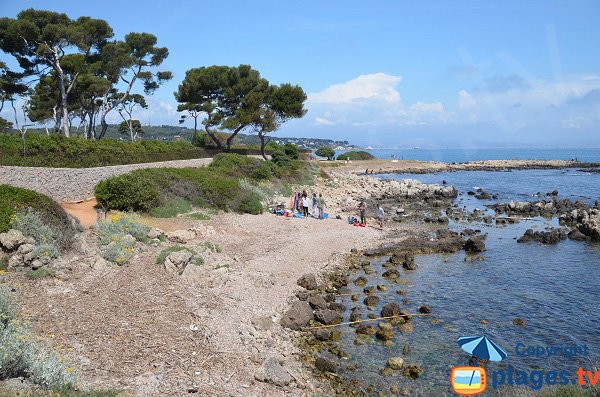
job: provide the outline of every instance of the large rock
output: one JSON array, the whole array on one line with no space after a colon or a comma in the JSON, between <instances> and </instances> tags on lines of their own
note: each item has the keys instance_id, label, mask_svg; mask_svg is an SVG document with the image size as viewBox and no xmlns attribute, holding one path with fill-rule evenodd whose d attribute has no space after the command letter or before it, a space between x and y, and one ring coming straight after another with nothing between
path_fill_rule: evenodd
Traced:
<instances>
[{"instance_id":1,"label":"large rock","mask_svg":"<svg viewBox=\"0 0 600 397\"><path fill-rule=\"evenodd\" d=\"M291 329L295 330L299 330L303 327L307 325L314 317L313 311L308 303L301 301L297 301L292 303L290 307L283 315L280 321L281 326Z\"/></svg>"},{"instance_id":2,"label":"large rock","mask_svg":"<svg viewBox=\"0 0 600 397\"><path fill-rule=\"evenodd\" d=\"M337 372L338 364L331 360L327 358L321 356L317 356L315 360L315 366L319 371L324 372L328 372L335 373Z\"/></svg>"},{"instance_id":3,"label":"large rock","mask_svg":"<svg viewBox=\"0 0 600 397\"><path fill-rule=\"evenodd\" d=\"M323 297L324 296L318 295L314 295L316 296L311 296L308 300L309 305L314 309L326 309L328 306L328 304Z\"/></svg>"},{"instance_id":4,"label":"large rock","mask_svg":"<svg viewBox=\"0 0 600 397\"><path fill-rule=\"evenodd\" d=\"M148 238L151 239L155 239L160 237L163 233L162 229L154 228L155 227L151 228L147 235Z\"/></svg>"},{"instance_id":5,"label":"large rock","mask_svg":"<svg viewBox=\"0 0 600 397\"><path fill-rule=\"evenodd\" d=\"M181 250L169 254L165 260L165 264L164 265L167 270L172 272L176 272L180 271L185 268L192 258L193 254L186 250Z\"/></svg>"},{"instance_id":6,"label":"large rock","mask_svg":"<svg viewBox=\"0 0 600 397\"><path fill-rule=\"evenodd\" d=\"M338 324L342 321L342 317L337 311L329 309L319 309L314 312L314 316L316 320L326 325Z\"/></svg>"},{"instance_id":7,"label":"large rock","mask_svg":"<svg viewBox=\"0 0 600 397\"><path fill-rule=\"evenodd\" d=\"M261 366L255 372L255 379L262 382L269 383L279 386L285 386L292 382L292 377L280 363L276 357L267 357Z\"/></svg>"},{"instance_id":8,"label":"large rock","mask_svg":"<svg viewBox=\"0 0 600 397\"><path fill-rule=\"evenodd\" d=\"M465 251L469 252L470 253L476 253L485 251L485 244L481 238L475 237L470 237L465 243L464 247Z\"/></svg>"},{"instance_id":9,"label":"large rock","mask_svg":"<svg viewBox=\"0 0 600 397\"><path fill-rule=\"evenodd\" d=\"M566 234L563 230L559 229L552 229L548 231L533 231L533 229L527 229L523 236L516 241L519 243L524 243L532 241L536 241L540 242L544 244L556 244L562 240L566 239Z\"/></svg>"},{"instance_id":10,"label":"large rock","mask_svg":"<svg viewBox=\"0 0 600 397\"><path fill-rule=\"evenodd\" d=\"M396 303L387 303L387 304L383 306L380 313L382 317L386 317L397 316L404 314L401 310L400 304Z\"/></svg>"},{"instance_id":11,"label":"large rock","mask_svg":"<svg viewBox=\"0 0 600 397\"><path fill-rule=\"evenodd\" d=\"M309 273L305 274L297 280L297 284L302 287L308 290L314 290L318 288L317 280L316 279L316 275L313 273Z\"/></svg>"},{"instance_id":12,"label":"large rock","mask_svg":"<svg viewBox=\"0 0 600 397\"><path fill-rule=\"evenodd\" d=\"M0 233L0 246L4 249L8 251L16 250L19 246L28 242L28 238L22 234L19 230L12 229L4 233Z\"/></svg>"},{"instance_id":13,"label":"large rock","mask_svg":"<svg viewBox=\"0 0 600 397\"><path fill-rule=\"evenodd\" d=\"M401 370L404 364L404 359L401 357L389 357L387 361L387 366L392 369L395 370Z\"/></svg>"},{"instance_id":14,"label":"large rock","mask_svg":"<svg viewBox=\"0 0 600 397\"><path fill-rule=\"evenodd\" d=\"M167 238L171 241L184 244L193 239L196 238L196 234L194 231L188 230L177 230L167 234Z\"/></svg>"},{"instance_id":15,"label":"large rock","mask_svg":"<svg viewBox=\"0 0 600 397\"><path fill-rule=\"evenodd\" d=\"M579 230L585 235L596 241L600 241L600 210L595 209L591 209L588 213L584 214L580 224L578 226Z\"/></svg>"}]
</instances>

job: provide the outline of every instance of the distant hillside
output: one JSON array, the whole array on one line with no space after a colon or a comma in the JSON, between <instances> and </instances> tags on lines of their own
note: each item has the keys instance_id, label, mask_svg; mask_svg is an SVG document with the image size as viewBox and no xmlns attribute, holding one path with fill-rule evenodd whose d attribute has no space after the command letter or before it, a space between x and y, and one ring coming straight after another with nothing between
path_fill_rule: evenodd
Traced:
<instances>
[{"instance_id":1,"label":"distant hillside","mask_svg":"<svg viewBox=\"0 0 600 397\"><path fill-rule=\"evenodd\" d=\"M292 143L297 145L302 149L315 149L325 146L331 147L337 150L349 150L356 149L359 147L351 144L347 141L337 141L328 139L314 138L301 138L272 136L271 140L281 144ZM143 126L144 134L142 139L149 140L159 140L168 141L180 138L190 141L194 130L186 127L166 125L160 126ZM236 138L237 144L246 145L261 145L257 135L243 134L239 134ZM118 133L118 125L109 125L106 136L111 138L127 140L128 136ZM44 129L39 128L35 129L31 129L28 131L43 134L46 133ZM75 127L71 134L77 134Z\"/></svg>"}]
</instances>

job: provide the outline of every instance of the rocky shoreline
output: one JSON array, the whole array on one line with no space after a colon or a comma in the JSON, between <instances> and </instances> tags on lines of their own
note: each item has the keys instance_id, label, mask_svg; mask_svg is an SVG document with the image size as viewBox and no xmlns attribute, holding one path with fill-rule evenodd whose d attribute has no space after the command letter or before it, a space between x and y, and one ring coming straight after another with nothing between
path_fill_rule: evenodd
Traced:
<instances>
[{"instance_id":1,"label":"rocky shoreline","mask_svg":"<svg viewBox=\"0 0 600 397\"><path fill-rule=\"evenodd\" d=\"M336 197L329 203L335 214L353 213L360 199L366 200L371 208L378 204L384 204L390 220L385 227L390 229L378 248L361 251L354 250L333 270L320 274L307 274L298 280L299 290L290 306L282 316L281 325L295 332L295 343L303 353L302 360L318 379L327 380L331 388L330 394L340 396L358 396L375 395L378 391L374 385L366 385L351 376L357 366L344 363L348 357L338 342L342 335L336 325L345 322L357 322L350 325L356 333L355 344L373 343L394 344L395 335L411 332L414 314L432 315L436 309L423 304L417 313L409 313L397 303L388 303L378 312L372 309L381 302L377 294L388 290L385 285L367 285L367 278L373 271L371 261L383 258L384 262L380 278L398 284L397 294L404 297L406 290L402 288L405 272L419 271L413 259L415 255L465 251L465 262L484 260L480 253L485 251L485 235L478 229L462 228L461 232L452 231L446 226L450 219L462 222L463 226L474 221L499 226L535 217L558 218L562 226L544 231L527 230L517 243L536 241L546 244L554 244L567 238L583 241L600 241L600 202L590 206L581 201L559 200L556 191L547 193L547 198L532 202L512 202L487 205L496 215L489 215L477 209L472 212L465 211L453 202L459 193L454 187L446 185L427 185L415 180L387 181L346 173L335 173L327 185L326 194ZM403 356L391 357L378 369L381 376L400 374L407 378L416 379L420 374L422 369L410 362L410 345L402 348ZM392 385L389 391L393 396L408 392L398 385ZM351 293L349 285L364 287L361 294ZM548 168L565 166L543 162L537 166ZM486 192L466 192L487 199ZM349 295L352 303L341 303L341 298ZM532 168L530 164L522 167Z\"/></svg>"}]
</instances>

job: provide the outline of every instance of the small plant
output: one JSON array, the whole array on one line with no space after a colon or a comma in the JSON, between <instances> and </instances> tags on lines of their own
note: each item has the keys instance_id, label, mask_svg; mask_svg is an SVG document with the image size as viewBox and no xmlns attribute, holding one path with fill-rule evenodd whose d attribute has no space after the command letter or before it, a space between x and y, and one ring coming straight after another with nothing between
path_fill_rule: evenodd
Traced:
<instances>
[{"instance_id":1,"label":"small plant","mask_svg":"<svg viewBox=\"0 0 600 397\"><path fill-rule=\"evenodd\" d=\"M8 259L4 257L0 257L0 274L8 269Z\"/></svg>"},{"instance_id":2,"label":"small plant","mask_svg":"<svg viewBox=\"0 0 600 397\"><path fill-rule=\"evenodd\" d=\"M119 265L123 265L129 261L133 255L133 249L135 242L124 238L120 238L111 242L102 248L102 257L107 260L111 262L115 263Z\"/></svg>"},{"instance_id":3,"label":"small plant","mask_svg":"<svg viewBox=\"0 0 600 397\"><path fill-rule=\"evenodd\" d=\"M50 244L43 244L41 245L35 246L32 251L32 258L40 258L44 256L46 256L52 258L56 258L60 255L58 250L54 245Z\"/></svg>"},{"instance_id":4,"label":"small plant","mask_svg":"<svg viewBox=\"0 0 600 397\"><path fill-rule=\"evenodd\" d=\"M39 244L48 244L56 240L58 236L58 234L56 230L50 226L44 223L39 213L31 208L26 209L28 210L17 212L11 223L12 228L20 231L25 235L31 237Z\"/></svg>"},{"instance_id":5,"label":"small plant","mask_svg":"<svg viewBox=\"0 0 600 397\"><path fill-rule=\"evenodd\" d=\"M162 250L156 260L156 263L161 265L165 263L166 258L172 253L180 251L185 250L189 252L193 255L195 255L195 252L189 248L183 246L178 245L174 246L168 247Z\"/></svg>"},{"instance_id":6,"label":"small plant","mask_svg":"<svg viewBox=\"0 0 600 397\"><path fill-rule=\"evenodd\" d=\"M220 253L222 252L222 248L217 244L209 241L205 241L203 244L204 247L210 251L218 253Z\"/></svg>"},{"instance_id":7,"label":"small plant","mask_svg":"<svg viewBox=\"0 0 600 397\"><path fill-rule=\"evenodd\" d=\"M177 198L170 201L166 204L160 207L154 208L149 211L149 215L153 217L160 218L171 218L175 217L180 214L187 213L192 211L192 207L188 200L181 198Z\"/></svg>"},{"instance_id":8,"label":"small plant","mask_svg":"<svg viewBox=\"0 0 600 397\"><path fill-rule=\"evenodd\" d=\"M199 266L205 265L204 264L205 262L203 257L199 256L196 256L193 261L194 265Z\"/></svg>"},{"instance_id":9,"label":"small plant","mask_svg":"<svg viewBox=\"0 0 600 397\"><path fill-rule=\"evenodd\" d=\"M47 278L54 277L56 273L54 269L49 268L45 267L41 267L37 269L27 272L26 275L29 279L36 280Z\"/></svg>"},{"instance_id":10,"label":"small plant","mask_svg":"<svg viewBox=\"0 0 600 397\"><path fill-rule=\"evenodd\" d=\"M111 242L116 240L120 236L128 234L132 236L138 241L144 242L148 239L147 235L150 230L150 227L142 223L141 219L138 215L118 213L109 220L98 222L98 229L102 244L107 245Z\"/></svg>"},{"instance_id":11,"label":"small plant","mask_svg":"<svg viewBox=\"0 0 600 397\"><path fill-rule=\"evenodd\" d=\"M16 318L17 307L14 301L9 288L3 285L0 285L0 332L2 332L2 329L6 327L10 321L12 321Z\"/></svg>"},{"instance_id":12,"label":"small plant","mask_svg":"<svg viewBox=\"0 0 600 397\"><path fill-rule=\"evenodd\" d=\"M202 212L196 212L189 215L192 219L201 220L210 220L211 218L209 215Z\"/></svg>"}]
</instances>

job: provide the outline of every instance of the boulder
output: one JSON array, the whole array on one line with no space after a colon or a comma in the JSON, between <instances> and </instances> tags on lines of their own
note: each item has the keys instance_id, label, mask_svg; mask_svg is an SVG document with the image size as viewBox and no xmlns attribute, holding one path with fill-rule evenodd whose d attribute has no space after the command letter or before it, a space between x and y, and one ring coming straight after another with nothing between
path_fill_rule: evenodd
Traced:
<instances>
[{"instance_id":1,"label":"boulder","mask_svg":"<svg viewBox=\"0 0 600 397\"><path fill-rule=\"evenodd\" d=\"M595 241L600 241L600 210L592 209L589 213L584 216L581 222L578 226L578 228L582 233L590 238Z\"/></svg>"},{"instance_id":2,"label":"boulder","mask_svg":"<svg viewBox=\"0 0 600 397\"><path fill-rule=\"evenodd\" d=\"M307 301L311 307L311 308L316 309L324 309L328 307L328 303L325 300L321 295L314 295L316 296L311 296Z\"/></svg>"},{"instance_id":3,"label":"boulder","mask_svg":"<svg viewBox=\"0 0 600 397\"><path fill-rule=\"evenodd\" d=\"M423 314L429 314L433 311L432 310L431 306L425 305L421 305L423 306L419 307L419 312Z\"/></svg>"},{"instance_id":4,"label":"boulder","mask_svg":"<svg viewBox=\"0 0 600 397\"><path fill-rule=\"evenodd\" d=\"M540 242L544 244L556 244L560 241L566 239L566 235L563 230L554 228L548 231L533 231L533 229L527 229L523 236L516 241L519 243L524 243L532 241L536 241Z\"/></svg>"},{"instance_id":5,"label":"boulder","mask_svg":"<svg viewBox=\"0 0 600 397\"><path fill-rule=\"evenodd\" d=\"M167 238L171 241L178 243L184 244L193 239L196 238L196 233L190 230L176 230L167 234Z\"/></svg>"},{"instance_id":6,"label":"boulder","mask_svg":"<svg viewBox=\"0 0 600 397\"><path fill-rule=\"evenodd\" d=\"M319 309L314 312L314 316L316 320L326 325L338 324L342 321L342 317L337 311L329 309Z\"/></svg>"},{"instance_id":7,"label":"boulder","mask_svg":"<svg viewBox=\"0 0 600 397\"><path fill-rule=\"evenodd\" d=\"M367 281L367 279L365 277L361 276L354 280L354 284L359 287L362 286L366 285Z\"/></svg>"},{"instance_id":8,"label":"boulder","mask_svg":"<svg viewBox=\"0 0 600 397\"><path fill-rule=\"evenodd\" d=\"M590 239L592 239L591 238L583 234L578 228L574 228L567 235L569 239L577 241L586 241Z\"/></svg>"},{"instance_id":9,"label":"boulder","mask_svg":"<svg viewBox=\"0 0 600 397\"><path fill-rule=\"evenodd\" d=\"M400 273L397 270L393 269L389 269L382 274L383 277L389 279L396 279L400 277Z\"/></svg>"},{"instance_id":10,"label":"boulder","mask_svg":"<svg viewBox=\"0 0 600 397\"><path fill-rule=\"evenodd\" d=\"M255 372L255 379L261 382L270 383L279 386L285 386L292 382L292 377L284 367L282 367L279 361L276 357L270 357L266 358L262 365Z\"/></svg>"},{"instance_id":11,"label":"boulder","mask_svg":"<svg viewBox=\"0 0 600 397\"><path fill-rule=\"evenodd\" d=\"M356 328L356 332L357 334L368 335L375 335L377 331L375 327L373 325L367 324L361 324Z\"/></svg>"},{"instance_id":12,"label":"boulder","mask_svg":"<svg viewBox=\"0 0 600 397\"><path fill-rule=\"evenodd\" d=\"M476 253L485 251L485 244L481 238L475 237L470 237L465 243L464 247L465 251L469 252L470 253Z\"/></svg>"},{"instance_id":13,"label":"boulder","mask_svg":"<svg viewBox=\"0 0 600 397\"><path fill-rule=\"evenodd\" d=\"M403 370L403 374L408 377L413 379L417 379L421 374L422 373L422 369L416 365L406 365Z\"/></svg>"},{"instance_id":14,"label":"boulder","mask_svg":"<svg viewBox=\"0 0 600 397\"><path fill-rule=\"evenodd\" d=\"M163 233L163 231L157 228L151 228L147 235L148 238L151 239L156 239L160 237Z\"/></svg>"},{"instance_id":15,"label":"boulder","mask_svg":"<svg viewBox=\"0 0 600 397\"><path fill-rule=\"evenodd\" d=\"M297 280L297 284L302 287L308 290L314 290L318 288L317 280L316 279L316 275L313 273L309 273L305 274Z\"/></svg>"},{"instance_id":16,"label":"boulder","mask_svg":"<svg viewBox=\"0 0 600 397\"><path fill-rule=\"evenodd\" d=\"M371 307L376 305L380 302L380 298L379 297L374 295L370 295L365 298L363 302L366 306L371 306Z\"/></svg>"},{"instance_id":17,"label":"boulder","mask_svg":"<svg viewBox=\"0 0 600 397\"><path fill-rule=\"evenodd\" d=\"M383 322L378 324L378 328L376 332L376 337L381 340L387 341L393 339L394 335L393 328L391 324L386 322Z\"/></svg>"},{"instance_id":18,"label":"boulder","mask_svg":"<svg viewBox=\"0 0 600 397\"><path fill-rule=\"evenodd\" d=\"M394 370L401 370L404 364L404 359L401 357L389 357L386 363L388 367Z\"/></svg>"},{"instance_id":19,"label":"boulder","mask_svg":"<svg viewBox=\"0 0 600 397\"><path fill-rule=\"evenodd\" d=\"M165 269L171 272L176 272L180 271L185 268L192 258L193 254L186 250L180 250L170 254L166 257L164 265Z\"/></svg>"},{"instance_id":20,"label":"boulder","mask_svg":"<svg viewBox=\"0 0 600 397\"><path fill-rule=\"evenodd\" d=\"M381 316L384 317L398 316L404 314L401 310L400 304L396 303L388 303L382 307L381 312Z\"/></svg>"},{"instance_id":21,"label":"boulder","mask_svg":"<svg viewBox=\"0 0 600 397\"><path fill-rule=\"evenodd\" d=\"M327 372L336 373L338 368L338 364L335 362L327 358L321 356L317 356L315 360L315 366L319 371L323 372Z\"/></svg>"},{"instance_id":22,"label":"boulder","mask_svg":"<svg viewBox=\"0 0 600 397\"><path fill-rule=\"evenodd\" d=\"M25 236L18 230L12 229L4 233L0 233L0 246L4 249L8 251L16 250L19 246L28 242L28 238Z\"/></svg>"},{"instance_id":23,"label":"boulder","mask_svg":"<svg viewBox=\"0 0 600 397\"><path fill-rule=\"evenodd\" d=\"M281 326L294 330L298 330L307 325L314 317L313 311L308 303L300 301L295 301L297 302L292 303L290 307L283 315L280 321Z\"/></svg>"}]
</instances>

